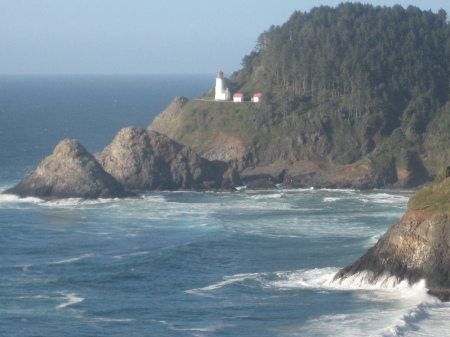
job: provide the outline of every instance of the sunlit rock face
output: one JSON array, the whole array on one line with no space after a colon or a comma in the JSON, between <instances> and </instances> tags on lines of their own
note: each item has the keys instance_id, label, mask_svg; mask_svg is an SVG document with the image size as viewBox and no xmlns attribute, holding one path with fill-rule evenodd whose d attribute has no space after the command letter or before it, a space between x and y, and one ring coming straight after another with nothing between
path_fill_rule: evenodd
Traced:
<instances>
[{"instance_id":1,"label":"sunlit rock face","mask_svg":"<svg viewBox=\"0 0 450 337\"><path fill-rule=\"evenodd\" d=\"M449 300L450 282L450 184L449 170L447 169L439 175L435 181L418 192L410 200L405 215L393 226L387 232L370 250L355 263L339 271L334 280L343 280L359 273L366 272L368 282L375 283L387 276L394 276L399 281L406 280L412 284L424 279L431 293L445 300Z\"/></svg>"},{"instance_id":2,"label":"sunlit rock face","mask_svg":"<svg viewBox=\"0 0 450 337\"><path fill-rule=\"evenodd\" d=\"M226 163L216 161L212 162L200 157L191 149L176 142L157 132L135 127L129 127L121 130L116 136L110 145L95 156L107 172L117 179L127 190L136 191L171 190L198 190L229 189L240 183L240 179Z\"/></svg>"},{"instance_id":3,"label":"sunlit rock face","mask_svg":"<svg viewBox=\"0 0 450 337\"><path fill-rule=\"evenodd\" d=\"M133 193L126 192L121 184L103 169L97 161L77 140L71 139L65 139L58 144L54 150L53 154L44 159L35 170L18 184L3 193L14 194L24 197L31 196L46 199L75 198L93 199L98 198L110 198L134 196Z\"/></svg>"}]
</instances>

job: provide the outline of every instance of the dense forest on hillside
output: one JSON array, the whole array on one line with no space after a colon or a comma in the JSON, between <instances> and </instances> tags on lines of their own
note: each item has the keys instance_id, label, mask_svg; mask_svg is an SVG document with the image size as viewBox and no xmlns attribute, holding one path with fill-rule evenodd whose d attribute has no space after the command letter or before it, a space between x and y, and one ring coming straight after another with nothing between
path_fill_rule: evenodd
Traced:
<instances>
[{"instance_id":1,"label":"dense forest on hillside","mask_svg":"<svg viewBox=\"0 0 450 337\"><path fill-rule=\"evenodd\" d=\"M442 10L437 14L410 6L406 10L400 6L389 7L375 7L368 5L345 3L333 8L324 6L316 8L307 13L295 12L283 26L273 26L259 36L255 50L243 58L243 69L234 76L236 90L240 85L247 84L270 93L272 100L289 101L288 113L295 110L297 102L310 98L317 102L335 100L340 103L340 108L357 115L380 110L388 110L396 117L407 108L409 114L416 113L418 119L426 119L422 112L430 109L435 110L448 100L449 90L450 30L446 12Z\"/></svg>"},{"instance_id":2,"label":"dense forest on hillside","mask_svg":"<svg viewBox=\"0 0 450 337\"><path fill-rule=\"evenodd\" d=\"M286 23L280 26L273 26L259 36L254 50L243 58L242 69L234 73L228 80L230 90L250 97L256 92L263 93L262 102L257 104L247 103L229 105L225 103L189 102L178 117L158 130L191 147L209 159L230 158L211 154L227 151L219 140L233 139L233 144L240 144L239 158L234 158L240 171L250 167L266 167L275 163L286 162L285 167L296 163L313 161L317 166L329 170L346 165L367 168L374 179L371 186L378 187L394 185L407 187L420 185L450 163L450 24L444 9L436 13L411 6L378 7L357 3L343 3L336 7L321 6L306 12L295 11Z\"/></svg>"}]
</instances>

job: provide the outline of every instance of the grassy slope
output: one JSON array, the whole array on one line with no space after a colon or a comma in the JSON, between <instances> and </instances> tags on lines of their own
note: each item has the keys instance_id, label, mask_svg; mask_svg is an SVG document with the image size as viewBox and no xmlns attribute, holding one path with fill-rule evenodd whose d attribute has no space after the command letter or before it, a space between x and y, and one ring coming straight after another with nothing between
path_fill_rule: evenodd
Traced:
<instances>
[{"instance_id":1,"label":"grassy slope","mask_svg":"<svg viewBox=\"0 0 450 337\"><path fill-rule=\"evenodd\" d=\"M410 200L408 206L410 208L416 210L427 208L432 212L438 212L445 215L450 216L450 178L447 172L450 168L449 166L448 168L442 171L437 177L434 182L422 189L413 196Z\"/></svg>"}]
</instances>

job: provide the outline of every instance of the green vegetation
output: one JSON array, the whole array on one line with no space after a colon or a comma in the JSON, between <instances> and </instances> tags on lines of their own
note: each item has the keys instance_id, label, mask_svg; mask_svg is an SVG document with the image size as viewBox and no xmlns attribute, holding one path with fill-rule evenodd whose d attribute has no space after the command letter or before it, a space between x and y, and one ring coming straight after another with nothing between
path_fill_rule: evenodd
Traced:
<instances>
[{"instance_id":1,"label":"green vegetation","mask_svg":"<svg viewBox=\"0 0 450 337\"><path fill-rule=\"evenodd\" d=\"M445 169L436 177L435 181L418 192L410 199L408 206L409 208L417 210L424 209L426 208L433 212L438 212L450 216L450 166Z\"/></svg>"},{"instance_id":2,"label":"green vegetation","mask_svg":"<svg viewBox=\"0 0 450 337\"><path fill-rule=\"evenodd\" d=\"M373 173L396 177L398 171L413 180L412 186L420 185L431 175L435 174L450 161L450 27L445 10L435 13L412 7L377 7L355 3L344 3L334 8L324 6L313 9L309 12L295 12L282 26L273 26L261 34L254 50L242 59L243 68L228 79L231 92L242 92L248 98L256 92L264 93L260 103L240 103L194 100L184 106L180 115L160 131L189 146L201 154L207 151L217 132L238 138L261 167L278 160L297 161L313 160L327 163L331 166L359 163L369 166ZM213 91L202 97L213 98Z\"/></svg>"},{"instance_id":3,"label":"green vegetation","mask_svg":"<svg viewBox=\"0 0 450 337\"><path fill-rule=\"evenodd\" d=\"M449 100L450 62L450 28L445 10L441 10L436 14L430 11L424 11L412 6L405 9L397 5L393 7L375 7L358 3L344 3L334 8L324 6L312 9L309 13L295 12L285 24L271 27L259 36L257 45L253 52L243 58L243 69L233 75L231 79L234 88L244 92L262 91L271 110L276 114L285 118L308 110L310 118L352 120L351 124L362 124L356 121L365 117L373 121L368 131L373 135L378 132L384 139L398 129L403 139L400 148L408 148L422 155L428 150L431 156L423 155L426 164L433 173L449 160L448 132L450 104L445 107ZM375 150L364 151L364 133L350 135L359 143L359 150L350 145L350 151L360 156ZM399 148L398 143L393 140L384 143L386 148ZM307 107L301 102L309 102L315 108ZM349 155L348 162L356 159L354 155ZM346 135L353 130L343 128Z\"/></svg>"},{"instance_id":4,"label":"green vegetation","mask_svg":"<svg viewBox=\"0 0 450 337\"><path fill-rule=\"evenodd\" d=\"M290 101L289 112L295 111L299 101L311 99L321 104L329 100L335 101L342 112L357 116L389 108L389 121L398 123L403 114L410 117L415 114L416 124L427 119L426 111L448 101L449 85L450 28L446 19L446 13L442 10L437 14L410 6L406 10L397 5L391 8L349 3L344 3L335 8L324 6L312 9L309 13L295 12L283 26L273 26L259 37L255 50L243 58L243 68L231 78L234 87L243 91L258 90L264 91L275 101Z\"/></svg>"}]
</instances>

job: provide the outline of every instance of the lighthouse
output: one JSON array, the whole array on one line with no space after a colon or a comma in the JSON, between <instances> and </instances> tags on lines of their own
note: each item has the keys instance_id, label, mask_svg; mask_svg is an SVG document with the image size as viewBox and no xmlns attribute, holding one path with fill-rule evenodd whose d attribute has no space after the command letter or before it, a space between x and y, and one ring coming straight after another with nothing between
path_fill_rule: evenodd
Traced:
<instances>
[{"instance_id":1,"label":"lighthouse","mask_svg":"<svg viewBox=\"0 0 450 337\"><path fill-rule=\"evenodd\" d=\"M225 81L223 77L223 71L219 70L217 74L216 80L215 93L215 100L230 100L231 95L230 94L229 90L225 86Z\"/></svg>"}]
</instances>

